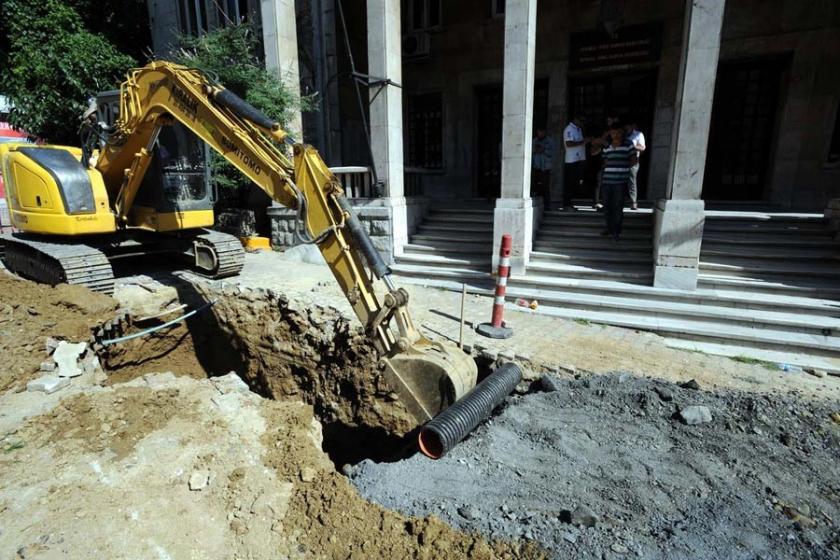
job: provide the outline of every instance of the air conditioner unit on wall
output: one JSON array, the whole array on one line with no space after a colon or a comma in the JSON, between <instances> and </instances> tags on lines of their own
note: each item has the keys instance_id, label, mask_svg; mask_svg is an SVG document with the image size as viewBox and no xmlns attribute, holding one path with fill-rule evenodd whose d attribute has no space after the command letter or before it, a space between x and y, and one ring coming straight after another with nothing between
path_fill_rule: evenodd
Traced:
<instances>
[{"instance_id":1,"label":"air conditioner unit on wall","mask_svg":"<svg viewBox=\"0 0 840 560\"><path fill-rule=\"evenodd\" d=\"M403 58L407 60L425 58L430 55L430 34L426 32L412 32L404 35L402 41L402 52Z\"/></svg>"}]
</instances>

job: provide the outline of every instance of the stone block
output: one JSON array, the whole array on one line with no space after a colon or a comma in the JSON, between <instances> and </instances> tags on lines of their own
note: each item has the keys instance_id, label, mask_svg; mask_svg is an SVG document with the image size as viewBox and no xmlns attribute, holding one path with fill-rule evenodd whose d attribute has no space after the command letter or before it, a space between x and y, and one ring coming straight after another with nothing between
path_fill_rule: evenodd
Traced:
<instances>
[{"instance_id":1,"label":"stone block","mask_svg":"<svg viewBox=\"0 0 840 560\"><path fill-rule=\"evenodd\" d=\"M211 381L215 387L221 394L234 393L246 393L250 392L250 387L233 371L225 375L211 378Z\"/></svg>"},{"instance_id":2,"label":"stone block","mask_svg":"<svg viewBox=\"0 0 840 560\"><path fill-rule=\"evenodd\" d=\"M696 290L700 252L705 215L703 200L659 200L656 206L654 216L654 287L690 290Z\"/></svg>"},{"instance_id":3,"label":"stone block","mask_svg":"<svg viewBox=\"0 0 840 560\"><path fill-rule=\"evenodd\" d=\"M78 361L79 357L84 353L87 348L87 344L83 342L81 343L72 344L62 340L57 347L53 355L57 368L57 375L60 377L77 377L83 374L83 369L79 366Z\"/></svg>"},{"instance_id":4,"label":"stone block","mask_svg":"<svg viewBox=\"0 0 840 560\"><path fill-rule=\"evenodd\" d=\"M55 375L46 375L27 383L27 391L34 392L40 391L49 394L53 393L69 385L70 383L70 379L66 377L59 377Z\"/></svg>"},{"instance_id":5,"label":"stone block","mask_svg":"<svg viewBox=\"0 0 840 560\"><path fill-rule=\"evenodd\" d=\"M370 228L370 234L373 236L390 236L391 232L391 222L387 220L373 220L369 222Z\"/></svg>"},{"instance_id":6,"label":"stone block","mask_svg":"<svg viewBox=\"0 0 840 560\"><path fill-rule=\"evenodd\" d=\"M497 200L496 207L494 211L494 243L492 268L496 269L498 265L501 240L503 234L510 234L512 238L512 247L510 260L511 266L511 274L523 274L532 250L534 212L532 199L501 199Z\"/></svg>"}]
</instances>

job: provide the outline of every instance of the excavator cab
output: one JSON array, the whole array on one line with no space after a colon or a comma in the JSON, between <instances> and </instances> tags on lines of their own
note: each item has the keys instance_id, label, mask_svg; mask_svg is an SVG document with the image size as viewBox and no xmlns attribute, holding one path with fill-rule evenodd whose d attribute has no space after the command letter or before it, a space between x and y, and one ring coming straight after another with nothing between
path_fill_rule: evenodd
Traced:
<instances>
[{"instance_id":1,"label":"excavator cab","mask_svg":"<svg viewBox=\"0 0 840 560\"><path fill-rule=\"evenodd\" d=\"M215 196L210 187L209 152L207 146L184 125L176 121L172 121L161 127L151 151L152 156L143 178L130 214L128 225L161 232L183 230L187 221L190 227L212 227L214 220L213 211ZM119 90L102 92L96 98L98 123L107 130L113 128L119 116Z\"/></svg>"}]
</instances>

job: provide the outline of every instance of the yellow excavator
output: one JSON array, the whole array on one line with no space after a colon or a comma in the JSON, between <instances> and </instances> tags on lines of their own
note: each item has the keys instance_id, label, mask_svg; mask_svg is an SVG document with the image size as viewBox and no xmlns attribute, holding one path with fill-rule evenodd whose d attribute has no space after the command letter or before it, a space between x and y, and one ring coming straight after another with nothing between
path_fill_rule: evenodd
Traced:
<instances>
[{"instance_id":1,"label":"yellow excavator","mask_svg":"<svg viewBox=\"0 0 840 560\"><path fill-rule=\"evenodd\" d=\"M238 238L208 229L216 219L205 181L164 183L145 177L154 160L170 157L157 145L160 133L178 122L228 161L278 203L296 210L296 234L303 242L316 244L381 358L379 365L392 387L420 424L430 419L476 386L476 362L452 344L430 341L417 331L407 310L408 292L394 285L387 264L383 261L343 194L342 187L313 147L292 142L279 124L225 88L201 70L158 60L130 72L120 89L119 115L111 130L104 134L93 119L83 148L50 145L0 144L0 169L5 180L11 218L17 232L0 237L5 265L12 271L39 282L81 284L106 293L112 292L114 279L109 259L167 251L189 260L196 270L214 278L236 275L243 266L244 254Z\"/></svg>"}]
</instances>

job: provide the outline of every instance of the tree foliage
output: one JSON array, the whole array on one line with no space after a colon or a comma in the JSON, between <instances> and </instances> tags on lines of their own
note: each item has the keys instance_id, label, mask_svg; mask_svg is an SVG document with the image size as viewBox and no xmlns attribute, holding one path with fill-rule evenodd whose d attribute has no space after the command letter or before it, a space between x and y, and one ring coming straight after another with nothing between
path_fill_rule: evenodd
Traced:
<instances>
[{"instance_id":1,"label":"tree foliage","mask_svg":"<svg viewBox=\"0 0 840 560\"><path fill-rule=\"evenodd\" d=\"M85 29L82 19L74 9L59 0L4 0L0 5L0 18L5 36L4 52L0 61L0 90L9 97L15 108L9 117L13 124L55 143L77 143L80 117L87 106L88 99L100 91L110 89L120 82L128 68L137 65L133 58L117 51L107 39Z\"/></svg>"},{"instance_id":2,"label":"tree foliage","mask_svg":"<svg viewBox=\"0 0 840 560\"><path fill-rule=\"evenodd\" d=\"M175 57L175 61L186 66L198 68L217 78L222 85L286 127L296 109L311 110L311 99L298 97L284 84L283 80L265 69L260 53L261 49L258 33L248 24L237 24L218 29L198 37L181 36L182 47ZM245 195L249 181L221 157L212 155L210 164L212 180L221 193L233 191Z\"/></svg>"}]
</instances>

